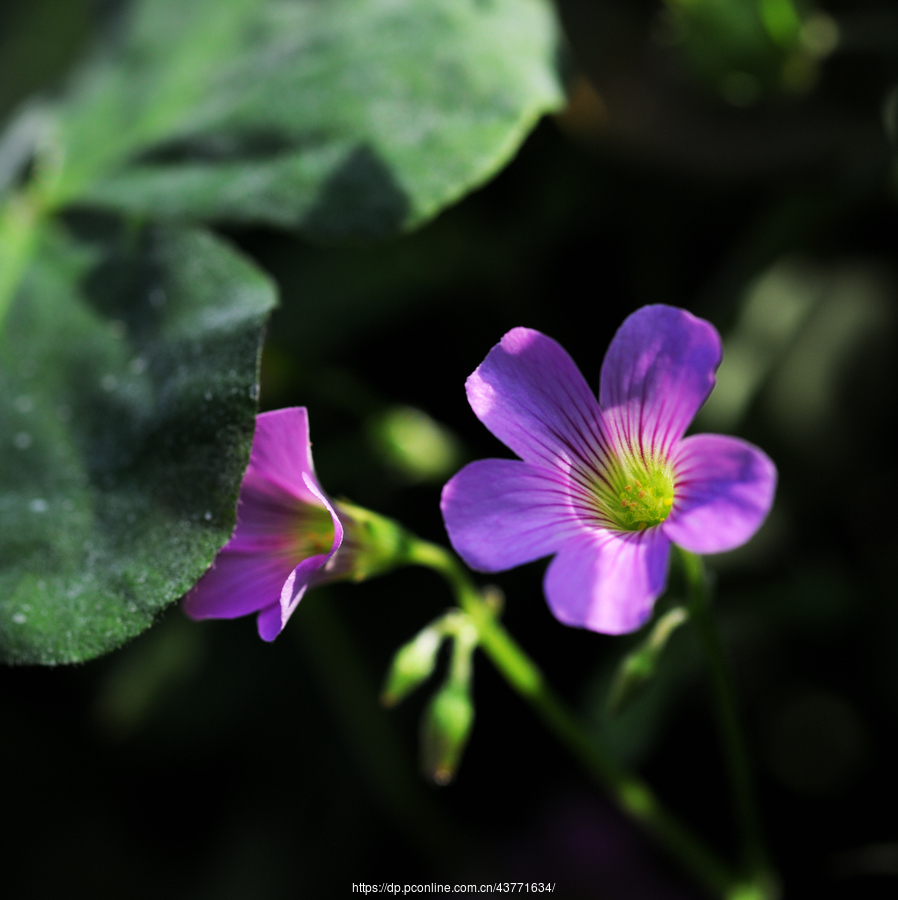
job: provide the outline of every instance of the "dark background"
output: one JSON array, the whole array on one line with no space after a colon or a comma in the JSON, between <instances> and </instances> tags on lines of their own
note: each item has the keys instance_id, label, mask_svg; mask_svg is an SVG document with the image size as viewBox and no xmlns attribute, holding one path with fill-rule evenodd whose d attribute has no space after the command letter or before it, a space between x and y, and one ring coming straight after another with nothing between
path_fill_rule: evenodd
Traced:
<instances>
[{"instance_id":1,"label":"dark background","mask_svg":"<svg viewBox=\"0 0 898 900\"><path fill-rule=\"evenodd\" d=\"M325 489L396 518L425 538L446 542L437 506L441 483L465 460L505 453L465 404L463 381L505 331L518 324L540 329L563 343L595 386L607 343L626 314L648 302L681 305L716 324L727 346L718 392L696 427L738 434L764 447L780 468L775 511L752 545L709 562L717 577L717 614L732 660L756 763L765 825L787 898L893 897L898 889L895 716L898 711L898 606L894 584L896 553L896 169L883 110L898 75L898 13L891 3L828 3L842 41L803 83L778 80L778 56L764 43L730 42L725 29L674 43L669 13L658 3L568 2L560 7L571 38L571 106L538 126L508 169L415 235L372 247L321 248L280 232L222 230L279 281L283 304L271 321L263 364L262 407L309 406L316 465ZM455 783L440 789L418 774L417 723L430 687L389 712L376 699L393 651L452 602L444 585L429 572L409 570L358 586L314 590L274 645L262 644L251 619L193 625L173 608L158 626L116 654L76 668L0 670L0 758L5 776L0 802L7 833L0 846L2 889L6 897L337 897L352 894L352 883L553 881L561 898L689 898L698 893L652 845L610 808L597 788L478 654L475 661L476 727ZM721 853L735 853L729 807L701 661L686 628L674 637L656 684L623 716L609 722L603 700L611 670L632 641L568 629L553 620L541 595L542 562L494 577L507 596L504 621L567 700ZM56 84L94 32L103 4L38 0L0 8L0 114L32 91ZM397 405L421 410L455 434L458 452L446 471L416 479L381 435Z\"/></svg>"}]
</instances>

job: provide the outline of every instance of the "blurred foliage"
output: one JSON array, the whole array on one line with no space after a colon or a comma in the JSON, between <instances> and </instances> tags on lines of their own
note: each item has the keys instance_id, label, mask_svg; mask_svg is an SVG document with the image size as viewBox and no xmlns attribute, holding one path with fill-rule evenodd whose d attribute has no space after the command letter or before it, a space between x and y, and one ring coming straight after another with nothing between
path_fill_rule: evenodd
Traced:
<instances>
[{"instance_id":1,"label":"blurred foliage","mask_svg":"<svg viewBox=\"0 0 898 900\"><path fill-rule=\"evenodd\" d=\"M668 0L669 16L659 18L657 37L662 41L677 46L695 76L720 94L723 99L736 106L752 105L768 94L803 94L813 87L819 75L819 60L830 54L838 44L839 36L838 26L831 16L817 10L809 3L796 4L793 0Z\"/></svg>"},{"instance_id":2,"label":"blurred foliage","mask_svg":"<svg viewBox=\"0 0 898 900\"><path fill-rule=\"evenodd\" d=\"M459 460L503 453L467 408L462 383L504 331L519 324L539 328L563 343L596 385L604 347L626 314L648 301L678 304L712 320L725 339L720 385L697 427L739 434L767 449L781 471L777 506L755 542L715 560L718 618L732 659L760 777L761 804L787 897L890 899L898 876L894 718L898 711L898 617L893 574L898 527L885 513L896 422L896 237L894 129L898 15L886 0L787 3L560 0L558 7L575 65L567 108L535 130L505 172L413 235L367 247L322 247L271 229L230 226L227 235L276 280L284 300L270 322L263 359L262 407L304 404L312 410L316 461L323 484L401 521L426 538L442 541L437 482L412 476L379 436L397 409L414 409L456 436ZM263 647L250 621L185 627L175 613L116 655L78 669L5 669L0 676L0 749L9 774L4 805L15 830L0 852L10 896L339 897L360 881L556 880L559 896L614 899L693 898L693 891L611 808L482 660L475 658L477 726L452 786L439 792L418 777L414 756L425 691L385 714L376 693L397 647L444 611L450 597L430 574L408 570L371 583L312 591L278 643ZM563 628L544 607L539 563L497 577L508 598L504 620L557 686L658 787L660 795L725 852L732 848L725 784L702 671L688 624L674 632L643 691L610 722L606 717L607 689L617 665L646 635L619 640ZM38 87L52 95L62 70L81 53L88 25L108 7L72 0L43 21L36 12L52 3L12 4L0 9L0 109L10 110Z\"/></svg>"},{"instance_id":3,"label":"blurred foliage","mask_svg":"<svg viewBox=\"0 0 898 900\"><path fill-rule=\"evenodd\" d=\"M165 297L168 289L152 270L167 263L168 250L150 246L132 278L80 272L55 245L42 251L54 226L51 214L73 207L125 214L123 244L136 223L148 218L261 222L299 228L318 240L379 239L420 224L501 167L540 115L561 105L559 32L551 7L543 0L388 2L384 0L234 0L230 2L135 0L96 13L101 38L58 95L24 99L0 140L0 326L7 324L4 339L26 361L5 388L13 397L30 378L45 408L70 408L79 433L74 454L89 458L65 500L55 480L70 447L50 426L27 455L34 437L4 421L3 463L10 490L0 522L0 552L7 561L0 659L51 664L84 660L125 643L195 582L230 534L257 394L256 353L273 293L260 306L255 285L264 278L243 263L205 265L201 233L182 254L174 299L176 321L160 323L149 350L139 306ZM121 375L87 335L88 326L31 310L77 291L82 278L103 295L95 302L141 332L126 337L152 375L115 393ZM400 473L420 479L446 474L454 461L450 435L421 413L415 421L393 414L372 430ZM122 413L82 384L74 408L62 372L81 365L81 354L103 369L96 383L131 409ZM249 358L219 344L245 318L244 345L254 348ZM227 382L244 402L228 417L215 386ZM187 323L179 295L192 293L208 307ZM46 12L23 11L18 21L24 31L41 28ZM159 482L183 491L187 502L159 502L145 493L167 494ZM71 284L28 285L57 266ZM131 464L152 470L122 490L109 489L128 478ZM35 528L35 535L17 535L22 513ZM169 429L171 418L203 424ZM161 374L155 357L165 357L173 371ZM98 498L83 490L104 481ZM204 343L197 339L203 327L215 335ZM116 254L114 240L96 252ZM191 524L199 516L216 527Z\"/></svg>"},{"instance_id":4,"label":"blurred foliage","mask_svg":"<svg viewBox=\"0 0 898 900\"><path fill-rule=\"evenodd\" d=\"M59 171L43 202L55 207L80 203L158 217L261 222L299 228L319 240L380 238L421 223L501 167L539 116L562 104L555 20L545 0L497 0L486 5L467 0L409 0L399 6L382 0L194 0L178 4L163 0L131 0L111 15L104 39L74 75L38 139L44 153L59 156Z\"/></svg>"},{"instance_id":5,"label":"blurred foliage","mask_svg":"<svg viewBox=\"0 0 898 900\"><path fill-rule=\"evenodd\" d=\"M5 662L50 664L85 660L116 647L150 626L158 613L196 583L232 530L237 487L248 462L253 431L261 328L276 299L272 284L217 237L181 228L107 235L101 227L80 241L54 233L39 250L0 334L0 433L5 437L0 447L0 656Z\"/></svg>"}]
</instances>

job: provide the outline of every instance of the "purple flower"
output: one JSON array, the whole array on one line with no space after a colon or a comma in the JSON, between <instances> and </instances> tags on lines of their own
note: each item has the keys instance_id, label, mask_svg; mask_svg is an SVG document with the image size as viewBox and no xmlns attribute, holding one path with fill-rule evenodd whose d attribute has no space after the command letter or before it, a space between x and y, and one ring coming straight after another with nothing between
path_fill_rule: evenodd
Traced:
<instances>
[{"instance_id":1,"label":"purple flower","mask_svg":"<svg viewBox=\"0 0 898 900\"><path fill-rule=\"evenodd\" d=\"M473 569L495 573L554 553L543 588L554 615L564 623L612 634L632 631L644 623L665 586L671 541L698 554L722 552L743 544L757 531L771 507L776 481L776 467L761 450L739 439L716 435L683 435L713 387L722 352L719 336L710 324L680 309L658 305L641 308L627 319L615 335L603 363L598 402L569 355L557 342L536 331L518 327L507 333L466 382L467 396L476 416L521 460L489 459L469 464L444 486L441 505L451 543Z\"/></svg>"},{"instance_id":2,"label":"purple flower","mask_svg":"<svg viewBox=\"0 0 898 900\"><path fill-rule=\"evenodd\" d=\"M349 574L345 552L340 554L345 528L335 504L330 501L316 479L312 459L306 408L288 408L258 415L250 461L239 492L236 527L231 538L205 574L184 599L182 608L191 619L233 618L256 612L259 635L269 642L279 634L309 587Z\"/></svg>"}]
</instances>

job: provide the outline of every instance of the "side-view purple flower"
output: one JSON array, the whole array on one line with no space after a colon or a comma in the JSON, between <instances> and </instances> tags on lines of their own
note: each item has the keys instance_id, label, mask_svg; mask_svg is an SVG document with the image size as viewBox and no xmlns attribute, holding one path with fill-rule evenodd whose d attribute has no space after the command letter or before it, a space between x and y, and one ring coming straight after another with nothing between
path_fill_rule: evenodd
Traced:
<instances>
[{"instance_id":1,"label":"side-view purple flower","mask_svg":"<svg viewBox=\"0 0 898 900\"><path fill-rule=\"evenodd\" d=\"M192 619L235 618L256 612L259 635L269 642L281 632L308 588L338 580L361 581L408 562L409 535L395 522L347 501L330 499L317 481L312 459L307 409L294 407L258 414L249 464L239 490L236 526L232 536L208 570L182 600L182 609Z\"/></svg>"},{"instance_id":2,"label":"side-view purple flower","mask_svg":"<svg viewBox=\"0 0 898 900\"><path fill-rule=\"evenodd\" d=\"M521 458L480 460L465 467L443 487L441 506L450 541L465 561L477 571L497 572L553 554L543 587L553 613L563 623L614 634L636 630L650 615L654 601L665 589L671 542L697 554L724 552L743 544L757 531L772 506L777 474L772 461L758 448L738 438L706 434L684 437L687 428L713 388L722 353L720 338L713 326L681 309L659 305L644 307L627 318L614 337L603 362L598 400L566 351L552 339L527 327L510 330L466 382L467 397L476 415L490 431Z\"/></svg>"},{"instance_id":3,"label":"side-view purple flower","mask_svg":"<svg viewBox=\"0 0 898 900\"><path fill-rule=\"evenodd\" d=\"M210 568L181 603L184 611L191 619L233 618L257 612L258 633L269 642L279 634L309 587L336 576L336 556L343 542L344 528L338 513L318 482L312 460L306 408L287 408L258 415L249 465L240 488L235 531Z\"/></svg>"}]
</instances>

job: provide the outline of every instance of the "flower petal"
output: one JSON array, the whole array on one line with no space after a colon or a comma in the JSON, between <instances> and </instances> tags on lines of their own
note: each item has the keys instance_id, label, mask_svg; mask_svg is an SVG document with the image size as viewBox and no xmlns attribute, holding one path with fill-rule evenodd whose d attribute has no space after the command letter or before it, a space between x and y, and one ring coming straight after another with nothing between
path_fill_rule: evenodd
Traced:
<instances>
[{"instance_id":1,"label":"flower petal","mask_svg":"<svg viewBox=\"0 0 898 900\"><path fill-rule=\"evenodd\" d=\"M670 543L659 527L654 527L641 532L624 533L607 531L598 531L566 543L548 567L544 582L544 590L552 612L564 624L587 628L601 633L618 634L636 630L649 618L654 601L665 588Z\"/></svg>"},{"instance_id":2,"label":"flower petal","mask_svg":"<svg viewBox=\"0 0 898 900\"><path fill-rule=\"evenodd\" d=\"M182 609L191 619L224 618L234 618L258 611L277 602L285 582L295 567L295 559L289 553L255 553L233 552L227 545L219 554L211 567L185 597L182 603Z\"/></svg>"},{"instance_id":3,"label":"flower petal","mask_svg":"<svg viewBox=\"0 0 898 900\"><path fill-rule=\"evenodd\" d=\"M674 459L675 483L675 497L670 516L661 527L672 541L694 553L715 553L730 550L748 541L762 524L772 505L777 477L775 465L759 448L739 439L725 436L701 434L684 439L677 448Z\"/></svg>"},{"instance_id":4,"label":"flower petal","mask_svg":"<svg viewBox=\"0 0 898 900\"><path fill-rule=\"evenodd\" d=\"M466 382L468 400L476 415L491 432L524 460L535 464L553 466L561 461L593 460L603 443L600 428L601 415L596 398L570 356L557 342L537 331L519 327L508 332Z\"/></svg>"},{"instance_id":5,"label":"flower petal","mask_svg":"<svg viewBox=\"0 0 898 900\"><path fill-rule=\"evenodd\" d=\"M334 531L333 543L328 553L315 555L302 560L296 567L282 586L278 604L261 611L257 619L257 626L261 638L271 642L283 629L290 617L297 607L305 592L315 581L319 574L338 551L343 541L344 531L342 524L334 508L312 475L303 472L303 480L308 491L318 499L331 515Z\"/></svg>"},{"instance_id":6,"label":"flower petal","mask_svg":"<svg viewBox=\"0 0 898 900\"><path fill-rule=\"evenodd\" d=\"M286 494L307 503L318 505L317 495L309 490L305 476L309 476L314 484L318 484L314 471L309 434L308 413L305 407L293 407L258 414L249 465L241 487L241 498L245 490L251 490L259 494L267 494L277 499Z\"/></svg>"},{"instance_id":7,"label":"flower petal","mask_svg":"<svg viewBox=\"0 0 898 900\"><path fill-rule=\"evenodd\" d=\"M257 629L261 638L266 641L273 641L280 633L307 590L314 575L324 564L328 558L328 554L320 554L302 561L289 575L281 589L278 601L261 610L257 618Z\"/></svg>"},{"instance_id":8,"label":"flower petal","mask_svg":"<svg viewBox=\"0 0 898 900\"><path fill-rule=\"evenodd\" d=\"M626 319L612 341L603 363L599 398L606 422L619 446L656 457L668 458L715 384L715 372L721 361L721 345L719 336L713 326L683 310L661 305L642 307Z\"/></svg>"},{"instance_id":9,"label":"flower petal","mask_svg":"<svg viewBox=\"0 0 898 900\"><path fill-rule=\"evenodd\" d=\"M312 473L301 470L299 477L302 492L311 502L297 499L298 486L283 486L271 480L245 478L241 488L235 532L228 544L221 550L212 566L182 601L182 609L192 619L233 618L259 611L257 623L260 636L269 641L279 634L307 589L341 546L344 534L343 526L332 505ZM303 540L304 524L319 518L320 511L331 518L333 537L329 551L302 558L302 554L309 551ZM260 433L257 427L254 450Z\"/></svg>"},{"instance_id":10,"label":"flower petal","mask_svg":"<svg viewBox=\"0 0 898 900\"><path fill-rule=\"evenodd\" d=\"M565 541L582 532L584 527L577 521L567 480L562 474L516 460L487 459L471 463L454 476L442 489L441 508L452 546L472 569L490 572L505 570L553 553Z\"/></svg>"},{"instance_id":11,"label":"flower petal","mask_svg":"<svg viewBox=\"0 0 898 900\"><path fill-rule=\"evenodd\" d=\"M305 533L322 531L330 525L327 509L319 502L313 504L300 500L289 494L276 492L272 485L245 481L239 496L235 530L226 548L231 552L256 553L273 553L282 552L293 555L293 565L309 551L304 549L302 537Z\"/></svg>"}]
</instances>

